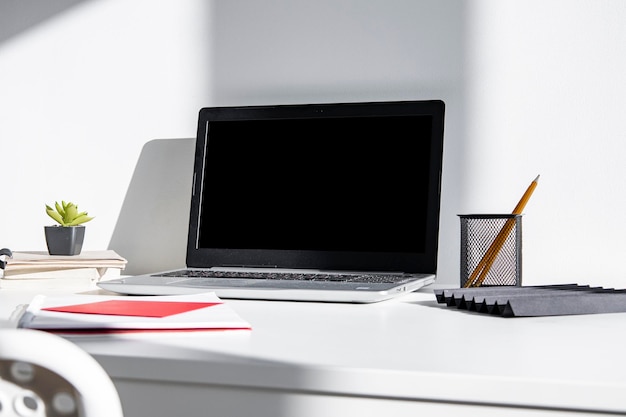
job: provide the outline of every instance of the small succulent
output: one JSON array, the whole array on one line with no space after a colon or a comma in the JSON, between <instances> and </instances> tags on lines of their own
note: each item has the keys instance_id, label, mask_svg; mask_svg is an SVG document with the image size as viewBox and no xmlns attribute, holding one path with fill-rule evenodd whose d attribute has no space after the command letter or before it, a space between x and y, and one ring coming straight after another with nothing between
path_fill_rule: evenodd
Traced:
<instances>
[{"instance_id":1,"label":"small succulent","mask_svg":"<svg viewBox=\"0 0 626 417\"><path fill-rule=\"evenodd\" d=\"M62 201L61 203L55 202L55 209L48 205L46 205L46 213L59 224L64 227L76 226L87 222L93 219L93 217L89 217L87 212L79 212L76 203Z\"/></svg>"}]
</instances>

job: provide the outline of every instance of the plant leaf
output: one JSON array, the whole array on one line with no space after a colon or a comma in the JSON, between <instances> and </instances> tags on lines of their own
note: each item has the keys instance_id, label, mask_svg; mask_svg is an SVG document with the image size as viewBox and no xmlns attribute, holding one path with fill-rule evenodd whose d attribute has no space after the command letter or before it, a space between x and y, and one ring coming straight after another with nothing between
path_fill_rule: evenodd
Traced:
<instances>
[{"instance_id":1,"label":"plant leaf","mask_svg":"<svg viewBox=\"0 0 626 417\"><path fill-rule=\"evenodd\" d=\"M81 215L77 217L67 225L70 226L74 226L82 224L87 222L93 219L93 217L90 217L86 215L86 213L83 215Z\"/></svg>"},{"instance_id":2,"label":"plant leaf","mask_svg":"<svg viewBox=\"0 0 626 417\"><path fill-rule=\"evenodd\" d=\"M62 206L57 202L55 202L55 207L57 212L62 216L64 216L64 210Z\"/></svg>"},{"instance_id":3,"label":"plant leaf","mask_svg":"<svg viewBox=\"0 0 626 417\"><path fill-rule=\"evenodd\" d=\"M67 224L71 224L78 216L78 211L76 206L72 203L68 203L65 207L65 212L63 216L64 222Z\"/></svg>"},{"instance_id":4,"label":"plant leaf","mask_svg":"<svg viewBox=\"0 0 626 417\"><path fill-rule=\"evenodd\" d=\"M59 213L50 207L51 206L46 205L46 213L53 219L58 223L62 225L65 225L62 217Z\"/></svg>"}]
</instances>

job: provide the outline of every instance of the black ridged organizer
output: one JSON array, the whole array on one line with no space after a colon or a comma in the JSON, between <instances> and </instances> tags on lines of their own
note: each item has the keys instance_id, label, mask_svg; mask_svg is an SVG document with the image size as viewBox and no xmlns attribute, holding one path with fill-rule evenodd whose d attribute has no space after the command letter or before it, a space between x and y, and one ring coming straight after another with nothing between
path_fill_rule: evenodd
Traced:
<instances>
[{"instance_id":1,"label":"black ridged organizer","mask_svg":"<svg viewBox=\"0 0 626 417\"><path fill-rule=\"evenodd\" d=\"M562 285L530 286L523 287L506 286L478 287L434 290L437 302L456 309L505 317L520 317L595 314L626 312L626 290L607 289L600 287L593 287L575 284L564 284Z\"/></svg>"}]
</instances>

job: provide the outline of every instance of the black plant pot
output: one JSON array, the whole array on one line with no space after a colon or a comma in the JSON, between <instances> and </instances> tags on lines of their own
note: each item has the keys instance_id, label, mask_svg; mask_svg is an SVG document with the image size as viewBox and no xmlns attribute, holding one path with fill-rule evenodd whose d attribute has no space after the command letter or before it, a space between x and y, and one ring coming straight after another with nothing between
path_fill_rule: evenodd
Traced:
<instances>
[{"instance_id":1,"label":"black plant pot","mask_svg":"<svg viewBox=\"0 0 626 417\"><path fill-rule=\"evenodd\" d=\"M49 255L77 255L81 253L85 232L85 226L71 226L67 227L59 226L45 226L45 234Z\"/></svg>"}]
</instances>

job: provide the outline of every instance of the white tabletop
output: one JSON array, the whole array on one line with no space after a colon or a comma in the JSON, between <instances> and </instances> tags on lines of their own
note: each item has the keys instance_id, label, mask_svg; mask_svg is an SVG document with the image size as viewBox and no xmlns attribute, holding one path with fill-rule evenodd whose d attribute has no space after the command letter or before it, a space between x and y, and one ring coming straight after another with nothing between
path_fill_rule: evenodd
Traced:
<instances>
[{"instance_id":1,"label":"white tabletop","mask_svg":"<svg viewBox=\"0 0 626 417\"><path fill-rule=\"evenodd\" d=\"M226 300L241 316L252 324L253 330L210 333L97 336L71 337L73 341L95 356L113 378L125 378L265 387L352 395L567 409L626 412L626 362L623 358L626 351L626 313L530 318L504 318L457 310L437 303L431 287L396 300L364 305L351 304ZM28 301L33 293L1 291L1 317L8 317L13 305Z\"/></svg>"}]
</instances>

